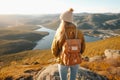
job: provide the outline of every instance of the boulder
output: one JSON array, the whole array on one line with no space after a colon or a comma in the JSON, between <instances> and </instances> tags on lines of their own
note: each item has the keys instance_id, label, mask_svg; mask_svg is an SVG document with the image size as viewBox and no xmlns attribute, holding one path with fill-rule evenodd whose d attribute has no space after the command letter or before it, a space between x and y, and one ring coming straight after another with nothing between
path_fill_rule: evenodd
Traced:
<instances>
[{"instance_id":1,"label":"boulder","mask_svg":"<svg viewBox=\"0 0 120 80\"><path fill-rule=\"evenodd\" d=\"M57 64L53 64L55 65L49 65L48 67L44 68L40 71L37 73L38 74L34 76L34 80L60 80L58 69L58 68ZM76 80L107 80L107 78L97 74L89 70L82 67L79 67L79 68ZM69 74L70 74L68 70L68 77L69 79Z\"/></svg>"},{"instance_id":2,"label":"boulder","mask_svg":"<svg viewBox=\"0 0 120 80\"><path fill-rule=\"evenodd\" d=\"M116 50L106 49L104 52L104 53L107 59L108 58L115 58L120 57L120 50Z\"/></svg>"},{"instance_id":3,"label":"boulder","mask_svg":"<svg viewBox=\"0 0 120 80\"><path fill-rule=\"evenodd\" d=\"M91 62L96 61L100 61L105 59L105 56L103 55L101 56L95 56L90 58L89 61Z\"/></svg>"}]
</instances>

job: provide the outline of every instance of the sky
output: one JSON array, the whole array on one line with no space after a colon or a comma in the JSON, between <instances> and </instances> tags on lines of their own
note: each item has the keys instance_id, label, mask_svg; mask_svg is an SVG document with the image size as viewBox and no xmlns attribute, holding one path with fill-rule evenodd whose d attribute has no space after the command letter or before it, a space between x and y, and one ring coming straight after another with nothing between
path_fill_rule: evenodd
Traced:
<instances>
[{"instance_id":1,"label":"sky","mask_svg":"<svg viewBox=\"0 0 120 80\"><path fill-rule=\"evenodd\" d=\"M0 14L53 14L60 13L70 8L73 8L74 9L74 13L80 13L84 12L93 13L109 13L107 12L116 13L120 13L120 0L0 0Z\"/></svg>"}]
</instances>

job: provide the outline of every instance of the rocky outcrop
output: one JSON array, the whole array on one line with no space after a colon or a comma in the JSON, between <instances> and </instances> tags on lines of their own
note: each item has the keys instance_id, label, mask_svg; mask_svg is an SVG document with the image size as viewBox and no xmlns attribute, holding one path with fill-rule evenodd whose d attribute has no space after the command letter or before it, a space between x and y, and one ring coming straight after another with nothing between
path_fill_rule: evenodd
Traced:
<instances>
[{"instance_id":1,"label":"rocky outcrop","mask_svg":"<svg viewBox=\"0 0 120 80\"><path fill-rule=\"evenodd\" d=\"M106 49L104 52L104 53L107 59L108 58L115 58L120 57L120 50L116 50Z\"/></svg>"},{"instance_id":2,"label":"rocky outcrop","mask_svg":"<svg viewBox=\"0 0 120 80\"><path fill-rule=\"evenodd\" d=\"M51 65L45 68L38 72L36 76L34 76L34 80L60 80L58 70L57 64L53 64L55 65ZM107 78L106 78L91 71L87 69L80 67L78 72L76 80L107 80ZM68 79L69 77L69 71L68 73Z\"/></svg>"},{"instance_id":3,"label":"rocky outcrop","mask_svg":"<svg viewBox=\"0 0 120 80\"><path fill-rule=\"evenodd\" d=\"M89 61L91 62L96 61L100 61L105 59L106 58L103 54L102 56L95 56L90 58Z\"/></svg>"}]
</instances>

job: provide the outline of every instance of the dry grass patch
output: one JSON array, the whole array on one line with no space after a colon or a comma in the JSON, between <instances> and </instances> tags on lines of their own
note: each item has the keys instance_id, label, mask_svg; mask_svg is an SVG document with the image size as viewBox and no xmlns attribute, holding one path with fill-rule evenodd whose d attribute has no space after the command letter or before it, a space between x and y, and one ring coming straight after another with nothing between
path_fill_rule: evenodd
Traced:
<instances>
[{"instance_id":1,"label":"dry grass patch","mask_svg":"<svg viewBox=\"0 0 120 80\"><path fill-rule=\"evenodd\" d=\"M0 80L3 80L7 78L11 78L16 79L22 76L24 76L33 75L34 71L36 73L38 71L43 67L47 65L52 63L52 62L50 63L49 61L52 57L53 59L53 55L52 55L50 50L34 50L30 51L25 51L20 53L14 54L10 55L12 56L7 56L8 59L12 61L10 61L6 62L10 64L7 66L2 67L0 71ZM11 57L15 57L15 56L18 57L19 59L17 60L17 57L16 60L15 60Z\"/></svg>"},{"instance_id":2,"label":"dry grass patch","mask_svg":"<svg viewBox=\"0 0 120 80\"><path fill-rule=\"evenodd\" d=\"M85 51L83 55L86 56L92 57L95 56L99 55L103 55L105 50L108 49L120 50L120 36L116 37L110 38L107 39L94 42L86 43L86 47Z\"/></svg>"},{"instance_id":3,"label":"dry grass patch","mask_svg":"<svg viewBox=\"0 0 120 80\"><path fill-rule=\"evenodd\" d=\"M120 57L119 57L115 59L110 58L112 59L107 59L100 61L88 62L84 62L80 65L91 70L101 75L105 76L110 80L120 80Z\"/></svg>"}]
</instances>

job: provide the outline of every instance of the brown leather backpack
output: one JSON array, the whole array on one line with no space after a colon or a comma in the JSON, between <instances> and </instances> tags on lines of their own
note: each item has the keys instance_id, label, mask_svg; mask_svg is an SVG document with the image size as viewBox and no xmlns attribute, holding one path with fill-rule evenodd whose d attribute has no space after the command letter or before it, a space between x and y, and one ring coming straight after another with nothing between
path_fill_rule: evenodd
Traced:
<instances>
[{"instance_id":1,"label":"brown leather backpack","mask_svg":"<svg viewBox=\"0 0 120 80\"><path fill-rule=\"evenodd\" d=\"M77 33L76 31L76 35L75 39L68 39L66 34L65 32L66 38L66 39L62 47L61 55L60 56L61 61L62 59L63 64L69 66L77 64L80 64L82 60L80 52L81 48L81 40L79 39L77 39Z\"/></svg>"}]
</instances>

